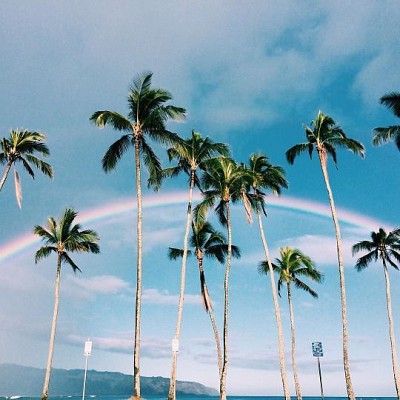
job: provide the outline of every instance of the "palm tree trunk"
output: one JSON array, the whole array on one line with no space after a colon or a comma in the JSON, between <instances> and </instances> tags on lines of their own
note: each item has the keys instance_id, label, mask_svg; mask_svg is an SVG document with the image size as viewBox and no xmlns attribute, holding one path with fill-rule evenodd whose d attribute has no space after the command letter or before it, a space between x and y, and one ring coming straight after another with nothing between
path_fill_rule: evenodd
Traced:
<instances>
[{"instance_id":1,"label":"palm tree trunk","mask_svg":"<svg viewBox=\"0 0 400 400\"><path fill-rule=\"evenodd\" d=\"M58 255L58 259L56 276L55 287L55 299L51 332L50 338L48 358L43 389L41 400L47 400L48 396L49 387L51 371L53 355L54 346L56 330L57 321L59 305L59 291L61 268L61 255Z\"/></svg>"},{"instance_id":2,"label":"palm tree trunk","mask_svg":"<svg viewBox=\"0 0 400 400\"><path fill-rule=\"evenodd\" d=\"M318 154L320 159L320 163L328 195L336 235L337 251L338 263L339 267L340 287L341 301L342 323L343 345L343 357L345 380L347 393L350 400L355 400L355 397L351 380L348 350L348 331L346 299L344 270L340 229L339 223L337 218L333 196L329 181L329 176L328 176L326 155L322 150L318 150Z\"/></svg>"},{"instance_id":3,"label":"palm tree trunk","mask_svg":"<svg viewBox=\"0 0 400 400\"><path fill-rule=\"evenodd\" d=\"M273 270L268 247L263 228L261 215L260 212L257 212L258 221L259 225L261 238L263 245L266 258L268 264L273 300L276 321L278 334L279 357L280 363L280 370L283 389L285 400L290 400L290 395L287 381L287 377L285 363L284 346L284 342L282 329L281 318L277 294Z\"/></svg>"},{"instance_id":4,"label":"palm tree trunk","mask_svg":"<svg viewBox=\"0 0 400 400\"><path fill-rule=\"evenodd\" d=\"M386 291L387 309L389 325L389 334L391 346L392 364L393 373L395 384L397 398L400 399L400 392L399 394L400 387L400 383L397 358L397 351L396 347L393 320L392 312L391 299L390 283L389 276L386 264L385 259L383 259L384 272L386 285Z\"/></svg>"},{"instance_id":5,"label":"palm tree trunk","mask_svg":"<svg viewBox=\"0 0 400 400\"><path fill-rule=\"evenodd\" d=\"M200 273L201 290L204 295L203 297L204 299L206 310L209 315L213 330L216 344L218 364L219 376L221 379L222 367L222 354L221 345L218 328L215 320L214 313L212 308L211 301L207 287L205 279L205 275L203 265L203 261L202 257L198 257L198 265Z\"/></svg>"},{"instance_id":6,"label":"palm tree trunk","mask_svg":"<svg viewBox=\"0 0 400 400\"><path fill-rule=\"evenodd\" d=\"M228 354L228 327L229 305L229 276L231 263L232 251L232 239L231 228L230 213L229 202L226 202L227 224L228 248L226 267L225 271L224 286L224 311L223 334L223 361L220 379L220 400L226 400L226 380L227 376Z\"/></svg>"},{"instance_id":7,"label":"palm tree trunk","mask_svg":"<svg viewBox=\"0 0 400 400\"><path fill-rule=\"evenodd\" d=\"M141 183L140 152L138 139L135 135L135 163L136 181L137 203L137 264L136 272L137 276L136 285L135 312L135 327L134 350L134 393L131 399L134 400L140 400L141 396L140 387L140 369L139 365L140 357L140 344L141 312L142 284L142 206Z\"/></svg>"},{"instance_id":8,"label":"palm tree trunk","mask_svg":"<svg viewBox=\"0 0 400 400\"><path fill-rule=\"evenodd\" d=\"M187 209L187 217L185 234L184 239L184 248L182 260L181 273L180 296L179 295L178 314L175 334L174 339L179 345L181 329L185 289L186 273L187 257L188 249L188 240L190 231L192 211L192 205L194 182L194 172L195 171L191 170L190 184L188 204ZM172 360L171 375L169 391L168 398L170 400L175 400L176 396L176 373L177 363L178 349L173 349L172 356Z\"/></svg>"},{"instance_id":9,"label":"palm tree trunk","mask_svg":"<svg viewBox=\"0 0 400 400\"><path fill-rule=\"evenodd\" d=\"M289 308L290 317L291 331L291 345L292 365L296 394L298 400L301 400L302 398L299 381L298 376L296 359L295 354L295 326L293 306L290 287L290 283L288 282L287 284L287 288Z\"/></svg>"},{"instance_id":10,"label":"palm tree trunk","mask_svg":"<svg viewBox=\"0 0 400 400\"><path fill-rule=\"evenodd\" d=\"M2 178L0 182L0 191L1 191L4 184L6 180L8 175L11 168L12 163L13 162L9 161L6 166L6 168Z\"/></svg>"}]
</instances>

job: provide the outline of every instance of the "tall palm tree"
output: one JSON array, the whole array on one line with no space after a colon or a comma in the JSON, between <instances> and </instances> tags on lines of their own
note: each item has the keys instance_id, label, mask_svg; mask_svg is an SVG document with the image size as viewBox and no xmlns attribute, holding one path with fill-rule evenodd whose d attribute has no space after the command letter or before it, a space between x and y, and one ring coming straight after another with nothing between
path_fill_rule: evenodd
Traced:
<instances>
[{"instance_id":1,"label":"tall palm tree","mask_svg":"<svg viewBox=\"0 0 400 400\"><path fill-rule=\"evenodd\" d=\"M135 319L134 362L134 391L133 398L140 399L140 370L139 366L140 354L140 332L142 285L142 203L141 180L141 155L150 175L150 181L156 189L158 187L161 168L160 161L148 143L147 137L157 142L169 144L179 141L178 136L167 130L165 125L168 120L181 120L185 118L185 109L171 105L166 103L172 99L172 95L164 89L155 89L151 87L152 73L146 72L134 79L128 95L128 101L129 111L127 117L114 111L97 111L90 117L91 121L101 128L108 124L117 130L125 132L118 140L111 145L103 157L102 164L105 172L109 172L114 169L120 159L130 146L134 147L137 205L137 249L136 272Z\"/></svg>"},{"instance_id":2,"label":"tall palm tree","mask_svg":"<svg viewBox=\"0 0 400 400\"><path fill-rule=\"evenodd\" d=\"M53 170L52 166L39 158L34 153L38 153L44 157L48 157L50 153L45 141L45 136L42 132L37 132L20 129L16 130L11 130L8 138L3 138L0 143L0 163L6 165L4 174L0 182L0 192L5 182L12 166L21 161L24 168L34 179L35 175L32 167L39 169L44 174L52 178L53 176ZM22 203L22 198L21 185L19 175L16 169L14 169L15 192L18 205L21 209Z\"/></svg>"},{"instance_id":3,"label":"tall palm tree","mask_svg":"<svg viewBox=\"0 0 400 400\"><path fill-rule=\"evenodd\" d=\"M348 138L344 132L335 122L330 116L326 115L319 111L316 119L311 123L311 127L305 126L305 132L307 141L296 145L291 148L286 152L286 156L289 163L293 164L297 156L307 151L311 157L314 150L318 153L318 155L327 191L335 230L340 283L343 347L343 356L344 370L347 393L350 400L355 399L351 378L348 351L348 331L344 269L342 251L342 243L339 222L337 216L327 168L328 156L331 156L336 167L337 166L336 147L345 148L358 155L364 157L365 150L363 145L359 142L353 139Z\"/></svg>"},{"instance_id":4,"label":"tall palm tree","mask_svg":"<svg viewBox=\"0 0 400 400\"><path fill-rule=\"evenodd\" d=\"M395 126L383 127L379 127L374 129L373 141L373 145L377 146L394 140L397 147L400 151L400 125L393 125ZM394 115L400 118L400 92L392 92L385 95L380 98L380 103L385 105L392 111Z\"/></svg>"},{"instance_id":5,"label":"tall palm tree","mask_svg":"<svg viewBox=\"0 0 400 400\"><path fill-rule=\"evenodd\" d=\"M197 205L194 211L196 220L200 220L204 218L208 210L213 207L217 203L215 210L218 216L220 223L227 228L228 247L225 270L224 285L224 307L223 330L223 356L222 367L220 377L220 396L221 400L226 400L226 386L228 355L228 327L229 305L229 281L232 253L232 234L231 223L230 204L244 199L245 187L243 168L242 170L231 158L220 158L211 160L207 165L207 168L202 177L203 199L201 203ZM247 216L250 217L250 211L245 202Z\"/></svg>"},{"instance_id":6,"label":"tall palm tree","mask_svg":"<svg viewBox=\"0 0 400 400\"><path fill-rule=\"evenodd\" d=\"M187 250L187 256L195 255L196 257L199 270L200 286L202 300L205 310L209 315L213 330L217 349L217 355L220 377L222 370L222 355L219 332L215 319L210 295L207 288L203 264L204 256L210 259L215 259L222 264L225 262L228 250L228 246L224 235L213 228L211 224L206 221L201 220L197 221L192 221L192 232L189 243L192 249ZM176 259L184 256L184 250L175 248L169 248L168 255L170 259ZM240 249L236 246L232 245L232 256L240 258Z\"/></svg>"},{"instance_id":7,"label":"tall palm tree","mask_svg":"<svg viewBox=\"0 0 400 400\"><path fill-rule=\"evenodd\" d=\"M188 241L191 222L193 193L194 187L200 183L197 174L198 169L204 169L206 162L216 155L222 155L227 156L229 153L228 145L221 143L214 143L208 137L204 138L193 130L191 138L181 141L169 149L168 153L170 161L175 160L179 163L177 166L163 170L163 176L175 176L182 172L186 173L189 177L189 191L185 233L184 238L184 245L182 257L181 276L180 293L178 305L178 315L174 339L175 343L179 343L181 328L184 298L186 275L186 268L188 248ZM176 396L176 385L177 351L172 351L172 358L171 376L168 399L175 400Z\"/></svg>"},{"instance_id":8,"label":"tall palm tree","mask_svg":"<svg viewBox=\"0 0 400 400\"><path fill-rule=\"evenodd\" d=\"M51 370L56 329L59 305L59 289L62 263L66 263L70 265L74 272L81 271L70 257L69 253L79 253L83 252L92 253L99 253L99 247L97 243L99 238L96 232L92 230L81 230L80 224L73 224L78 212L68 207L57 222L52 216L48 220L47 227L36 225L33 232L40 237L45 244L35 253L35 263L42 259L47 257L54 251L57 255L57 263L55 287L55 300L49 347L48 359L42 395L42 400L48 399L48 394Z\"/></svg>"},{"instance_id":9,"label":"tall palm tree","mask_svg":"<svg viewBox=\"0 0 400 400\"><path fill-rule=\"evenodd\" d=\"M266 261L270 272L270 279L278 337L280 368L281 377L284 395L286 400L290 400L289 386L288 388L284 351L284 342L282 328L281 318L275 282L273 275L273 269L262 221L262 213L266 214L264 198L266 194L261 190L270 190L274 194L280 195L282 188L288 187L283 168L271 164L266 156L256 153L250 156L248 165L242 164L243 169L249 177L249 186L247 190L249 196L253 197L255 201L257 218Z\"/></svg>"},{"instance_id":10,"label":"tall palm tree","mask_svg":"<svg viewBox=\"0 0 400 400\"><path fill-rule=\"evenodd\" d=\"M357 260L355 268L359 271L364 270L371 262L382 261L383 268L386 286L386 292L387 310L389 325L389 336L391 345L392 363L393 374L395 383L397 397L400 399L400 380L397 357L391 301L390 281L389 279L388 264L399 271L400 255L400 228L396 229L388 233L381 227L378 232L371 232L371 240L360 241L352 247L353 256L360 251L367 252Z\"/></svg>"},{"instance_id":11,"label":"tall palm tree","mask_svg":"<svg viewBox=\"0 0 400 400\"><path fill-rule=\"evenodd\" d=\"M281 295L282 284L286 284L290 318L291 332L291 347L292 365L297 398L301 400L302 397L300 387L298 376L295 352L295 327L291 288L292 282L296 288L301 289L307 292L316 299L318 297L317 293L300 278L307 278L315 282L321 283L323 275L316 268L311 258L307 256L299 250L288 247L280 248L280 258L276 258L273 267L274 272L278 274L278 294ZM263 261L260 265L260 272L266 274L271 273L267 262Z\"/></svg>"}]
</instances>

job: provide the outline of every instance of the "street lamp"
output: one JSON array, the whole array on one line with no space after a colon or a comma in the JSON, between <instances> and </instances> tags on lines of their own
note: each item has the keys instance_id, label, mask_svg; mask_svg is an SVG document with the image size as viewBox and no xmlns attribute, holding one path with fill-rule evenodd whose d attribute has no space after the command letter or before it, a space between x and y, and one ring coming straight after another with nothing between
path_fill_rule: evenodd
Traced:
<instances>
[{"instance_id":1,"label":"street lamp","mask_svg":"<svg viewBox=\"0 0 400 400\"><path fill-rule=\"evenodd\" d=\"M318 366L320 385L321 395L321 399L324 400L323 386L322 381L321 369L320 362L320 357L324 356L323 355L323 353L322 342L313 342L312 344L312 348L313 356L318 358L317 359Z\"/></svg>"},{"instance_id":2,"label":"street lamp","mask_svg":"<svg viewBox=\"0 0 400 400\"><path fill-rule=\"evenodd\" d=\"M84 353L85 359L85 365L84 378L83 389L82 400L86 399L85 398L86 380L87 375L88 359L91 354L92 344L92 343L89 338L85 343Z\"/></svg>"}]
</instances>

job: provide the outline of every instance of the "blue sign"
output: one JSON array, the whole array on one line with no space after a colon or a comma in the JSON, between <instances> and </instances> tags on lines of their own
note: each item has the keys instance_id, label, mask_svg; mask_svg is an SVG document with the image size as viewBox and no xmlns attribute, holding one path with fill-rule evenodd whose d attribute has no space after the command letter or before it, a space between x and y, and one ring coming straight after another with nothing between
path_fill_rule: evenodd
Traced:
<instances>
[{"instance_id":1,"label":"blue sign","mask_svg":"<svg viewBox=\"0 0 400 400\"><path fill-rule=\"evenodd\" d=\"M322 342L313 342L312 344L312 348L313 356L316 357L322 357L323 355L323 353Z\"/></svg>"}]
</instances>

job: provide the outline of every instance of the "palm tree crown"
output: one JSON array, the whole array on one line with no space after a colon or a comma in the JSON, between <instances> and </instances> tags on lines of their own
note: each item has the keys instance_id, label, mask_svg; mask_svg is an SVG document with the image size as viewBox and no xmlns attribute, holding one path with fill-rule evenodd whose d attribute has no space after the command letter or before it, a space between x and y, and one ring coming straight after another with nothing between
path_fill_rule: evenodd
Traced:
<instances>
[{"instance_id":1,"label":"palm tree crown","mask_svg":"<svg viewBox=\"0 0 400 400\"><path fill-rule=\"evenodd\" d=\"M364 146L356 140L347 137L343 130L340 128L330 116L326 115L319 111L316 119L311 122L311 127L306 125L305 131L307 142L301 143L294 146L286 152L286 156L289 163L293 164L296 157L301 153L308 152L311 159L314 149L319 153L325 163L327 162L327 156L330 155L337 167L336 147L345 148L362 157L364 157L365 151Z\"/></svg>"},{"instance_id":2,"label":"palm tree crown","mask_svg":"<svg viewBox=\"0 0 400 400\"><path fill-rule=\"evenodd\" d=\"M91 121L101 128L108 124L117 130L127 132L122 137L112 144L104 156L102 162L103 168L105 172L109 172L115 168L118 162L130 145L135 146L136 141L142 155L145 164L148 169L154 182L158 182L155 176L161 169L160 161L151 148L146 140L146 136L160 143L166 144L178 141L177 135L167 130L165 125L168 120L183 120L186 115L186 110L166 103L172 100L172 96L167 90L151 88L152 72L146 72L134 79L129 91L128 98L128 102L129 110L127 116L114 111L97 111L90 118Z\"/></svg>"},{"instance_id":3,"label":"palm tree crown","mask_svg":"<svg viewBox=\"0 0 400 400\"><path fill-rule=\"evenodd\" d=\"M371 232L371 240L360 241L352 247L352 251L353 255L361 251L367 251L367 253L358 259L356 263L356 269L360 271L366 268L371 262L381 260L398 270L399 268L397 263L400 263L400 228L394 230L388 233L381 227L378 232Z\"/></svg>"},{"instance_id":4,"label":"palm tree crown","mask_svg":"<svg viewBox=\"0 0 400 400\"><path fill-rule=\"evenodd\" d=\"M228 246L225 236L220 232L214 229L208 221L200 220L198 221L192 221L192 233L190 237L189 242L191 249L188 249L188 256L194 255L200 261L202 266L204 257L211 259L215 259L221 264L225 262L228 251ZM204 306L207 311L211 308L211 304L208 298L208 294L205 288L204 272L200 271L200 276L201 290ZM168 251L168 257L174 260L183 256L183 249L173 248L170 247ZM240 249L236 246L232 244L232 256L239 258L240 256Z\"/></svg>"},{"instance_id":5,"label":"palm tree crown","mask_svg":"<svg viewBox=\"0 0 400 400\"><path fill-rule=\"evenodd\" d=\"M400 125L393 125L395 126L381 127L375 128L374 131L373 140L372 138L373 145L377 146L394 140L397 147L400 151ZM400 118L400 92L392 92L385 95L380 98L380 103L385 105L392 111L394 115Z\"/></svg>"},{"instance_id":6,"label":"palm tree crown","mask_svg":"<svg viewBox=\"0 0 400 400\"><path fill-rule=\"evenodd\" d=\"M34 178L35 176L32 166L40 170L43 174L52 178L53 176L53 169L51 165L37 157L34 153L38 153L47 158L50 154L49 150L45 142L45 135L40 132L34 132L22 129L18 130L11 130L8 138L3 138L0 144L0 163L6 165L6 169L0 184L0 190L1 190L7 178L10 168L18 162L22 163L23 168ZM18 205L21 207L21 187L18 173L15 170L15 188Z\"/></svg>"},{"instance_id":7,"label":"palm tree crown","mask_svg":"<svg viewBox=\"0 0 400 400\"><path fill-rule=\"evenodd\" d=\"M169 177L176 176L183 171L190 179L194 173L194 182L196 186L200 187L200 181L197 175L197 171L199 168L204 170L207 162L218 154L226 157L230 153L228 145L221 143L214 143L209 137L203 138L200 133L196 132L193 130L190 138L174 143L173 147L168 149L169 161L176 160L179 164L173 167L167 168L163 170L163 177Z\"/></svg>"},{"instance_id":8,"label":"palm tree crown","mask_svg":"<svg viewBox=\"0 0 400 400\"><path fill-rule=\"evenodd\" d=\"M278 282L278 294L281 295L281 288L283 284L290 285L293 283L295 287L303 290L307 292L312 296L316 298L319 295L304 282L299 278L307 278L315 282L320 283L322 282L323 277L322 273L317 270L312 260L298 249L294 249L289 247L280 248L280 258L276 258L273 264L273 270L279 275ZM260 272L267 274L269 270L267 262L263 261L260 264Z\"/></svg>"},{"instance_id":9,"label":"palm tree crown","mask_svg":"<svg viewBox=\"0 0 400 400\"><path fill-rule=\"evenodd\" d=\"M195 209L195 219L198 220L204 218L208 210L218 203L215 207L216 212L220 222L223 226L227 226L227 219L226 210L229 202L235 203L239 201L244 201L247 219L251 219L251 206L248 202L252 200L246 196L246 189L249 183L249 175L245 173L242 167L230 158L222 157L210 160L207 164L207 167L202 177L201 182L203 190L203 200Z\"/></svg>"},{"instance_id":10,"label":"palm tree crown","mask_svg":"<svg viewBox=\"0 0 400 400\"><path fill-rule=\"evenodd\" d=\"M47 227L35 226L34 233L40 236L45 243L35 254L35 261L36 263L43 258L49 256L52 252L56 252L60 257L62 262L69 264L74 271L80 271L79 267L73 262L68 253L71 252L84 252L99 253L99 245L96 243L99 239L97 233L91 230L81 230L80 224L73 224L78 213L71 208L67 208L61 218L57 222L52 216L48 220Z\"/></svg>"}]
</instances>

